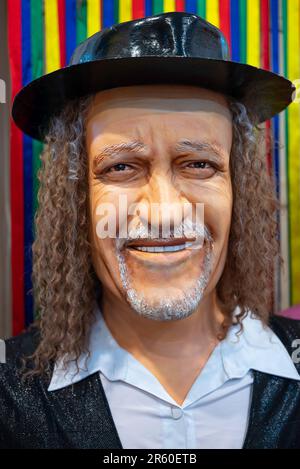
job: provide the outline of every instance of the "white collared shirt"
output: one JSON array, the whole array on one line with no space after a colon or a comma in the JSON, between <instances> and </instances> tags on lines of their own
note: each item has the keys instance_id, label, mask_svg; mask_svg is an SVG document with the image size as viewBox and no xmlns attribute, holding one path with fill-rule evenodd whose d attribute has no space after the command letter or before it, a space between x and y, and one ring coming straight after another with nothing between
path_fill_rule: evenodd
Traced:
<instances>
[{"instance_id":1,"label":"white collared shirt","mask_svg":"<svg viewBox=\"0 0 300 469\"><path fill-rule=\"evenodd\" d=\"M99 309L96 322L93 326L90 339L90 354L86 368L84 364L86 356L82 355L79 361L80 370L78 375L73 361L66 370L62 369L59 363L56 364L48 391L54 391L79 381L94 373L99 372L104 389L121 442L124 449L214 449L218 448L235 449L242 448L247 430L253 379L251 369L300 381L300 377L292 360L283 344L270 328L264 328L260 320L248 316L243 320L244 330L238 339L235 333L240 327L234 324L229 330L226 338L217 345L189 391L182 405L177 404L153 374L127 351L119 346L110 332Z\"/></svg>"}]
</instances>

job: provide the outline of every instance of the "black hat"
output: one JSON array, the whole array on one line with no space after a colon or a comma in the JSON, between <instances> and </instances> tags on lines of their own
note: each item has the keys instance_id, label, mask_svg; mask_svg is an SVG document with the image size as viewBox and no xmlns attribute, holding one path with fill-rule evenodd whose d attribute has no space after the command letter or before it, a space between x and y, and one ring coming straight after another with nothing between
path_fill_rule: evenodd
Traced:
<instances>
[{"instance_id":1,"label":"black hat","mask_svg":"<svg viewBox=\"0 0 300 469\"><path fill-rule=\"evenodd\" d=\"M16 123L25 133L39 140L44 140L50 118L62 110L63 106L70 100L103 90L117 87L144 84L160 84L165 83L195 85L217 91L235 98L245 105L253 120L257 124L269 119L287 107L291 102L295 88L290 81L274 73L248 65L229 60L229 48L224 36L220 30L199 16L184 12L170 12L113 25L98 32L83 42L75 49L68 66L43 76L33 81L23 88L15 97L12 110L12 116Z\"/></svg>"}]
</instances>

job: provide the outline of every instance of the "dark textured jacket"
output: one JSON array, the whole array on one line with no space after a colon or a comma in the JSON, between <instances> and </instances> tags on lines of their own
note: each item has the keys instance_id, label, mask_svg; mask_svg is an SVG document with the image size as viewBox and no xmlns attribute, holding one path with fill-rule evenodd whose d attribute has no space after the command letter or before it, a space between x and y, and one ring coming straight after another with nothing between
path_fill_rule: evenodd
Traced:
<instances>
[{"instance_id":1,"label":"dark textured jacket","mask_svg":"<svg viewBox=\"0 0 300 469\"><path fill-rule=\"evenodd\" d=\"M122 447L98 373L93 374L78 383L53 392L48 392L49 379L39 377L30 382L22 382L18 373L20 355L33 353L38 340L38 332L31 331L6 341L7 351L7 364L0 364L0 448L93 448L116 449ZM300 448L300 382L260 372L253 370L254 380L249 422L243 448ZM273 316L269 325L285 345L290 355L294 350L291 345L295 339L300 338L300 321ZM300 364L294 364L300 373Z\"/></svg>"}]
</instances>

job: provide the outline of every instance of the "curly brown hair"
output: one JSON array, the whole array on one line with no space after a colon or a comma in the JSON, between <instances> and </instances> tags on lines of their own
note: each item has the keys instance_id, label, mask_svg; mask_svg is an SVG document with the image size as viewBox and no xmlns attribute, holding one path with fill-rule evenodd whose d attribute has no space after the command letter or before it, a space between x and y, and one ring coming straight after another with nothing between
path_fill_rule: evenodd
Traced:
<instances>
[{"instance_id":1,"label":"curly brown hair","mask_svg":"<svg viewBox=\"0 0 300 469\"><path fill-rule=\"evenodd\" d=\"M32 276L35 307L37 319L35 323L40 332L40 343L31 358L33 365L26 375L36 375L50 372L51 364L58 359L77 361L82 352L88 352L89 331L94 320L94 310L101 287L92 265L89 237L88 182L87 172L88 164L85 146L85 119L92 97L88 96L71 102L51 120L44 150L41 155L41 166L39 173L38 207L35 218L36 237L33 246L33 272ZM244 316L250 312L254 314L267 324L272 307L272 294L274 263L279 254L276 219L278 204L275 197L273 179L267 171L263 141L265 133L252 123L245 106L233 99L227 98L233 120L233 140L230 162L234 201L227 259L223 273L217 285L217 292L225 313L224 332L232 322L234 309L239 305L240 311L237 319L240 324Z\"/></svg>"}]
</instances>

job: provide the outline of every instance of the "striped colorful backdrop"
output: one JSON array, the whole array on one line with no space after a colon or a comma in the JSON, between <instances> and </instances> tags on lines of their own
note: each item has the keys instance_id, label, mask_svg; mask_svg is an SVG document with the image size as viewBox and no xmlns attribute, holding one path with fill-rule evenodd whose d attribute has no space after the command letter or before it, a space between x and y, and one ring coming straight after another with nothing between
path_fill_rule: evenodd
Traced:
<instances>
[{"instance_id":1,"label":"striped colorful backdrop","mask_svg":"<svg viewBox=\"0 0 300 469\"><path fill-rule=\"evenodd\" d=\"M116 23L169 11L185 11L198 14L222 29L229 42L233 59L278 72L293 80L300 79L300 0L109 0L8 0L9 46L12 87L12 98L19 89L30 81L67 64L76 45L100 29ZM288 110L266 124L268 132L273 134L277 143L272 151L266 150L269 165L276 173L277 189L282 205L280 221L282 254L287 269L278 271L275 302L281 308L300 302L300 115L299 104L293 103ZM36 176L42 144L22 134L11 122L11 216L12 276L13 334L17 333L33 320L33 305L30 280L32 266L31 247L34 235L33 221L38 184Z\"/></svg>"}]
</instances>

